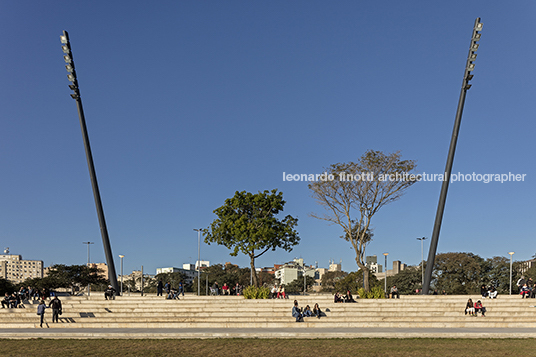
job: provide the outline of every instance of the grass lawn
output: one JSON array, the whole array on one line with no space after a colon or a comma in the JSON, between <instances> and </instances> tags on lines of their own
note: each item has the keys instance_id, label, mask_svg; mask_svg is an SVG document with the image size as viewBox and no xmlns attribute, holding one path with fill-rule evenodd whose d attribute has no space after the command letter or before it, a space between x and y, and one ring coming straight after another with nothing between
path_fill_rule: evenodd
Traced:
<instances>
[{"instance_id":1,"label":"grass lawn","mask_svg":"<svg viewBox=\"0 0 536 357\"><path fill-rule=\"evenodd\" d=\"M293 356L419 356L451 356L455 357L484 356L533 356L536 349L536 339L320 339L314 340L302 339L206 339L160 340L152 339L142 340L110 339L86 340L55 340L51 339L7 340L0 340L0 356L56 356L209 356L275 356L280 357Z\"/></svg>"}]
</instances>

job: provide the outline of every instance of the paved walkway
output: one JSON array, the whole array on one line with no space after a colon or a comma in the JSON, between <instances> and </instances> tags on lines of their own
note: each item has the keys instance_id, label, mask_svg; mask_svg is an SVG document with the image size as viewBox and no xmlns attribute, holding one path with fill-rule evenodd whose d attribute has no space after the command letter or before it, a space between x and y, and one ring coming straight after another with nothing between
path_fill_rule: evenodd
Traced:
<instances>
[{"instance_id":1,"label":"paved walkway","mask_svg":"<svg viewBox=\"0 0 536 357\"><path fill-rule=\"evenodd\" d=\"M67 339L88 339L97 338L120 339L179 339L202 338L299 338L303 339L322 338L465 338L536 338L536 329L528 328L398 328L333 328L329 329L321 328L301 328L298 323L296 328L272 329L267 328L249 329L194 328L146 329L142 328L101 328L97 329L79 328L29 329L19 328L14 329L6 328L0 328L0 338L15 339L40 338Z\"/></svg>"}]
</instances>

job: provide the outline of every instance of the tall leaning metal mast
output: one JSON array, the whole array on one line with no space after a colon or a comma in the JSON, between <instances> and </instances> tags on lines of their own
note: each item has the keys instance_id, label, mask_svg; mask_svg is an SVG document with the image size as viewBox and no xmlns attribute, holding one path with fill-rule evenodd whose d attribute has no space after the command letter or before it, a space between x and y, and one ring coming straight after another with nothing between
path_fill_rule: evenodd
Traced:
<instances>
[{"instance_id":1,"label":"tall leaning metal mast","mask_svg":"<svg viewBox=\"0 0 536 357\"><path fill-rule=\"evenodd\" d=\"M445 175L441 190L434 226L426 268L422 294L427 295L429 291L437 248L439 236L446 199L452 168L456 146L466 94L467 90L472 86L468 82L474 77L471 73L475 67L474 62L477 56L476 52L479 46L478 42L481 37L481 31L484 25L480 22L480 18L477 18L474 25L469 52L466 64L461 90L449 151L445 171Z\"/></svg>"},{"instance_id":2,"label":"tall leaning metal mast","mask_svg":"<svg viewBox=\"0 0 536 357\"><path fill-rule=\"evenodd\" d=\"M64 53L64 59L66 63L67 76L69 81L73 83L68 86L74 92L70 95L76 101L83 138L89 171L98 217L104 249L108 268L108 276L110 283L117 292L119 289L116 273L109 239L99 190L89 140L79 89L75 67L68 35L67 31L63 31L63 35L60 38L62 45L62 49Z\"/></svg>"}]
</instances>

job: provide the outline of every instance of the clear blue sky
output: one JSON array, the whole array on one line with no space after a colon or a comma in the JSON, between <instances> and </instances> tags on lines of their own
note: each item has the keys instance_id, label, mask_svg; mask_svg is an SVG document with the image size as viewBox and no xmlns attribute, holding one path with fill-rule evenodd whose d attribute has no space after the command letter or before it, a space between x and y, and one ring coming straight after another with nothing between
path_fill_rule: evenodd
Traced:
<instances>
[{"instance_id":1,"label":"clear blue sky","mask_svg":"<svg viewBox=\"0 0 536 357\"><path fill-rule=\"evenodd\" d=\"M483 257L504 256L515 250L514 260L525 260L534 255L534 178L535 86L536 80L535 1L461 1L442 2L410 1L365 2L361 1L93 1L89 2L39 1L3 2L0 13L0 243L14 254L51 263L84 264L88 256L84 240L97 243L91 247L92 261L105 261L76 107L69 91L59 37L64 29L69 31L114 258L123 253L125 273L144 265L144 271L196 261L198 235L192 229L207 227L215 217L213 211L238 190L256 191L276 188L282 191L287 202L284 213L298 217L301 242L292 252L268 252L258 260L258 267L302 257L310 264L326 267L330 258L342 262L344 271L356 270L355 256L348 243L339 238L342 229L308 217L309 212L322 212L312 199L305 182L283 182L282 173L319 173L331 163L355 160L369 149L391 152L401 150L403 158L417 160L419 172L440 173L444 170L473 24L480 16L484 25L472 87L468 93L453 171L465 173L526 173L525 182L491 183L451 183L437 252L471 251ZM418 265L421 251L416 237L431 236L441 183L423 181L411 188L401 200L383 208L372 221L375 235L366 254L390 253L389 258ZM246 257L230 257L227 248L201 245L202 258L214 264L229 261L247 267Z\"/></svg>"}]
</instances>

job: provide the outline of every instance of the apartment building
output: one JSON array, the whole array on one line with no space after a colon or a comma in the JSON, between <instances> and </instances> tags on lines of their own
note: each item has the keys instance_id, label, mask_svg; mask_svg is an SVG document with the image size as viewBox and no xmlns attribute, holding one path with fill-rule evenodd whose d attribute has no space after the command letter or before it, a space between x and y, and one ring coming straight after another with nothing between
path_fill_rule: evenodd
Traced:
<instances>
[{"instance_id":1,"label":"apartment building","mask_svg":"<svg viewBox=\"0 0 536 357\"><path fill-rule=\"evenodd\" d=\"M19 283L31 278L43 278L43 261L37 260L23 260L21 255L3 254L0 257L0 278L3 278L15 284Z\"/></svg>"}]
</instances>

